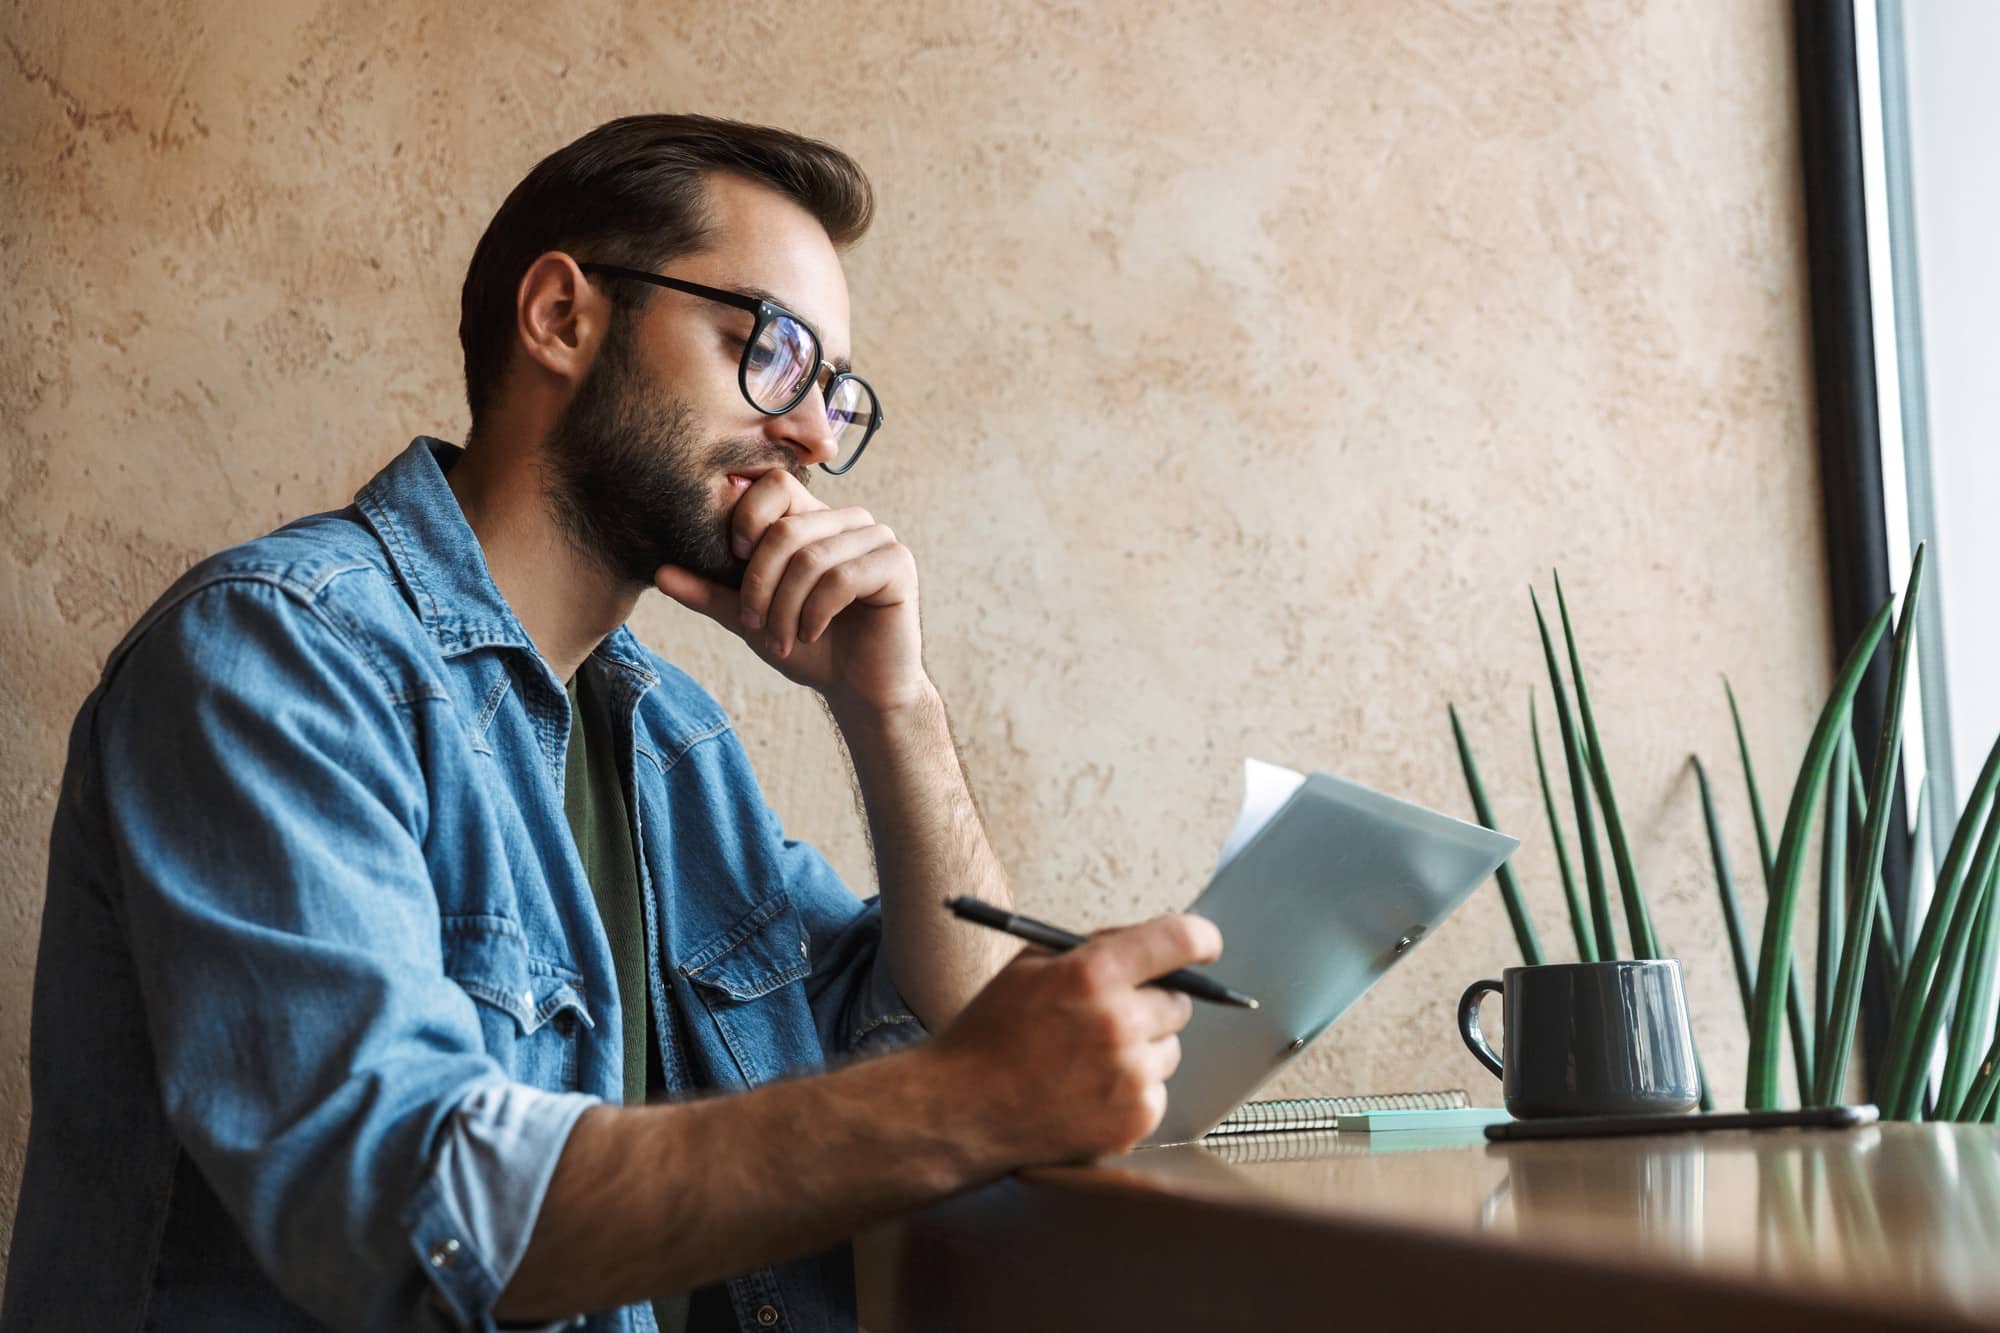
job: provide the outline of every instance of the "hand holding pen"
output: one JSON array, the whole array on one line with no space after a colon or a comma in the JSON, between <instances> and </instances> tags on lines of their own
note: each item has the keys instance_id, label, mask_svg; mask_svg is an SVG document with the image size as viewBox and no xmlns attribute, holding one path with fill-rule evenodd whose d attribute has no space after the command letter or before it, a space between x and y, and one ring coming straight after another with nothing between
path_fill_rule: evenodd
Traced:
<instances>
[{"instance_id":1,"label":"hand holding pen","mask_svg":"<svg viewBox=\"0 0 2000 1333\"><path fill-rule=\"evenodd\" d=\"M912 1064L931 1073L911 1095L922 1107L921 1122L960 1146L969 1159L996 1170L1060 1161L1080 1161L1128 1150L1157 1128L1167 1107L1166 1085L1182 1058L1178 1035L1191 1018L1196 1001L1159 983L1181 969L1212 964L1222 953L1223 937L1212 921L1180 912L1081 937L1062 932L1042 936L1054 952L1025 949L998 971L970 1002L909 1055ZM968 919L1012 916L982 903ZM1022 924L1015 920L1008 932L1021 936Z\"/></svg>"},{"instance_id":2,"label":"hand holding pen","mask_svg":"<svg viewBox=\"0 0 2000 1333\"><path fill-rule=\"evenodd\" d=\"M998 930L1058 952L1066 951L1087 943L1087 938L1052 925L1006 911L977 898L961 896L945 899L945 906L957 917ZM1257 1000L1191 969L1179 968L1152 980L1149 984L1184 993L1198 999L1253 1010L1260 1006Z\"/></svg>"}]
</instances>

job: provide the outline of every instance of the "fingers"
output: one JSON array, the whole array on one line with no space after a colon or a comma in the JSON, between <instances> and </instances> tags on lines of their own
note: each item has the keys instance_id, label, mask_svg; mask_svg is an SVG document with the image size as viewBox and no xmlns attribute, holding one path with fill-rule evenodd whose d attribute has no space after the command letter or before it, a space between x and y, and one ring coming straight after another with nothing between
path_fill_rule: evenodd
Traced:
<instances>
[{"instance_id":1,"label":"fingers","mask_svg":"<svg viewBox=\"0 0 2000 1333\"><path fill-rule=\"evenodd\" d=\"M704 578L678 566L666 565L656 570L654 582L659 591L686 607L707 616L728 628L735 629L740 622L740 598L737 591Z\"/></svg>"},{"instance_id":2,"label":"fingers","mask_svg":"<svg viewBox=\"0 0 2000 1333\"><path fill-rule=\"evenodd\" d=\"M1134 990L1130 1011L1134 1030L1150 1041L1179 1032L1191 1020L1193 1001L1186 994L1158 987L1140 986Z\"/></svg>"},{"instance_id":3,"label":"fingers","mask_svg":"<svg viewBox=\"0 0 2000 1333\"><path fill-rule=\"evenodd\" d=\"M1178 1036L1170 1034L1155 1039L1148 1044L1142 1056L1142 1062L1146 1073L1149 1078L1163 1084L1170 1079L1180 1064L1182 1057L1182 1048Z\"/></svg>"},{"instance_id":4,"label":"fingers","mask_svg":"<svg viewBox=\"0 0 2000 1333\"><path fill-rule=\"evenodd\" d=\"M879 526L865 531L880 534L880 544L853 558L837 564L823 577L818 578L797 612L797 641L816 642L833 619L852 604L892 605L904 600L915 579L914 560L907 548L897 543L888 528Z\"/></svg>"},{"instance_id":5,"label":"fingers","mask_svg":"<svg viewBox=\"0 0 2000 1333\"><path fill-rule=\"evenodd\" d=\"M738 559L748 559L774 523L787 516L825 510L828 506L814 496L786 470L779 468L766 473L747 489L731 510L730 525L732 549Z\"/></svg>"},{"instance_id":6,"label":"fingers","mask_svg":"<svg viewBox=\"0 0 2000 1333\"><path fill-rule=\"evenodd\" d=\"M1127 928L1110 931L1077 948L1077 955L1095 954L1087 966L1102 970L1103 978L1111 984L1137 985L1185 966L1213 962L1222 952L1222 936L1213 923L1188 913L1164 915Z\"/></svg>"},{"instance_id":7,"label":"fingers","mask_svg":"<svg viewBox=\"0 0 2000 1333\"><path fill-rule=\"evenodd\" d=\"M785 516L770 525L752 554L742 580L741 627L744 631L766 630L774 645L795 640L797 614L813 584L840 561L858 555L895 538L864 509L851 508L838 510L827 509ZM855 533L872 534L864 540L841 542L832 540Z\"/></svg>"}]
</instances>

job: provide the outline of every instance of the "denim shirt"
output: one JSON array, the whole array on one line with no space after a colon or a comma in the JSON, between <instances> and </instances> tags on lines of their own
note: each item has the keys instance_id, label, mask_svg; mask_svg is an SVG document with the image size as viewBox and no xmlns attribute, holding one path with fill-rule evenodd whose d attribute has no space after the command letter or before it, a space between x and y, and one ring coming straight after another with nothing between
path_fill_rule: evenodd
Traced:
<instances>
[{"instance_id":1,"label":"denim shirt","mask_svg":"<svg viewBox=\"0 0 2000 1333\"><path fill-rule=\"evenodd\" d=\"M340 512L311 517L204 561L175 584L114 651L75 723L53 831L31 1030L32 1123L1 1325L13 1329L495 1329L490 1309L512 1272L566 1135L583 1109L623 1094L622 1014L610 950L564 816L562 785L570 716L566 694L495 587L444 475L459 451L419 438ZM650 999L669 1093L742 1089L922 1035L882 961L879 903L857 901L814 849L785 837L724 714L707 693L620 628L586 662L613 703L643 887ZM845 1247L730 1279L730 1306L744 1331L853 1329L852 1259ZM649 1305L588 1315L586 1328L652 1333Z\"/></svg>"}]
</instances>

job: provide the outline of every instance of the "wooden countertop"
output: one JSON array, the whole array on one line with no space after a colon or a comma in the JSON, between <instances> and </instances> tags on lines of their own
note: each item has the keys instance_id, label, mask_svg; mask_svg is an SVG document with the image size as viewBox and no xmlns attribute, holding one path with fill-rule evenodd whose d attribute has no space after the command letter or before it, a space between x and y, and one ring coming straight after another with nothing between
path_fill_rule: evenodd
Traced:
<instances>
[{"instance_id":1,"label":"wooden countertop","mask_svg":"<svg viewBox=\"0 0 2000 1333\"><path fill-rule=\"evenodd\" d=\"M1033 1170L899 1220L861 1238L863 1323L873 1333L945 1329L1146 1329L1260 1327L1680 1330L2000 1329L2000 1127L1887 1124L1851 1130L1790 1130L1493 1144L1474 1133L1250 1136L1136 1153L1094 1166Z\"/></svg>"}]
</instances>

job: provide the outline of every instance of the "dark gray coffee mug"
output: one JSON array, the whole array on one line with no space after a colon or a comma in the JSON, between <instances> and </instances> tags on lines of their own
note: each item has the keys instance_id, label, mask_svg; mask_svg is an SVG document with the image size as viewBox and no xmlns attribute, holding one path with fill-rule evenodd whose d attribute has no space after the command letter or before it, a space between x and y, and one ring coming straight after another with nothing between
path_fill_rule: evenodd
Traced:
<instances>
[{"instance_id":1,"label":"dark gray coffee mug","mask_svg":"<svg viewBox=\"0 0 2000 1333\"><path fill-rule=\"evenodd\" d=\"M1699 1103L1699 1085L1679 962L1671 959L1539 965L1504 969L1503 981L1481 980L1467 989L1460 1002L1459 1027L1468 1048L1503 1082L1506 1109L1517 1118L1689 1111ZM1503 993L1503 1060L1486 1041L1480 1027L1479 1002L1487 991Z\"/></svg>"}]
</instances>

